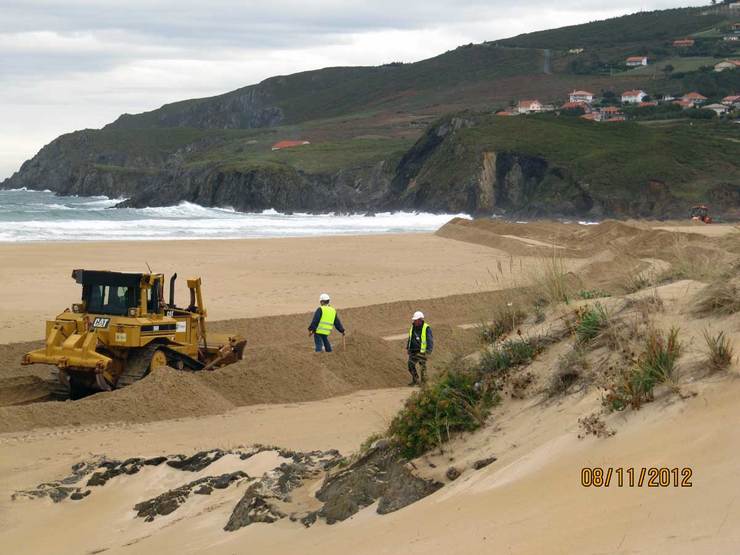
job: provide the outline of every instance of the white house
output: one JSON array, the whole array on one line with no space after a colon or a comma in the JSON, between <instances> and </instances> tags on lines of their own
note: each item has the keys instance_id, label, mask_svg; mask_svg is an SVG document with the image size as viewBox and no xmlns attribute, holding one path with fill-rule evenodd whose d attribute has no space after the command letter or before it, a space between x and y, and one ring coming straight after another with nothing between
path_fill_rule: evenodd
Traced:
<instances>
[{"instance_id":1,"label":"white house","mask_svg":"<svg viewBox=\"0 0 740 555\"><path fill-rule=\"evenodd\" d=\"M733 70L740 67L740 60L725 60L714 65L714 72L720 72L726 70Z\"/></svg>"},{"instance_id":2,"label":"white house","mask_svg":"<svg viewBox=\"0 0 740 555\"><path fill-rule=\"evenodd\" d=\"M520 100L517 108L518 112L523 114L535 112L539 112L543 111L543 106L540 101L535 99L536 100Z\"/></svg>"},{"instance_id":3,"label":"white house","mask_svg":"<svg viewBox=\"0 0 740 555\"><path fill-rule=\"evenodd\" d=\"M584 102L590 104L592 103L594 98L594 94L590 92L586 91L578 90L573 90L569 95L569 102L573 103L580 102Z\"/></svg>"},{"instance_id":4,"label":"white house","mask_svg":"<svg viewBox=\"0 0 740 555\"><path fill-rule=\"evenodd\" d=\"M622 103L629 104L640 104L647 95L644 91L640 90L630 90L622 93L621 99Z\"/></svg>"},{"instance_id":5,"label":"white house","mask_svg":"<svg viewBox=\"0 0 740 555\"><path fill-rule=\"evenodd\" d=\"M714 103L715 104L710 104L703 107L704 109L708 109L712 110L716 113L718 117L727 113L728 111L728 107L722 104Z\"/></svg>"},{"instance_id":6,"label":"white house","mask_svg":"<svg viewBox=\"0 0 740 555\"><path fill-rule=\"evenodd\" d=\"M648 66L648 58L645 56L631 56L626 59L625 64L629 67Z\"/></svg>"}]
</instances>

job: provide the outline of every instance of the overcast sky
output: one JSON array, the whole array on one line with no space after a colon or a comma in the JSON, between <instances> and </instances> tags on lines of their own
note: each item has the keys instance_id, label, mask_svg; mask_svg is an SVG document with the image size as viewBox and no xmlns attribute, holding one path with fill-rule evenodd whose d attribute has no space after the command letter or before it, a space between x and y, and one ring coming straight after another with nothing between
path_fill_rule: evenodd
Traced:
<instances>
[{"instance_id":1,"label":"overcast sky","mask_svg":"<svg viewBox=\"0 0 740 555\"><path fill-rule=\"evenodd\" d=\"M101 127L124 112L133 113L154 109L167 102L222 93L275 75L336 65L374 65L395 61L410 62L426 58L466 43L503 38L525 32L590 21L638 11L697 4L683 0L624 0L618 3L599 0L524 1L362 0L267 1L235 0L146 0L0 0L0 179L11 175L21 164L58 135L76 129Z\"/></svg>"}]
</instances>

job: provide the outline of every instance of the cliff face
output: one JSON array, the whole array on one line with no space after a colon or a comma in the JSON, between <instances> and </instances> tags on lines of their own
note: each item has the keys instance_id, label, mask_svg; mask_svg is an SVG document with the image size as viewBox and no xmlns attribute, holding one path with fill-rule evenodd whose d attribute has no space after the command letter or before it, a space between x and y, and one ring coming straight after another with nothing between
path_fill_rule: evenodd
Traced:
<instances>
[{"instance_id":1,"label":"cliff face","mask_svg":"<svg viewBox=\"0 0 740 555\"><path fill-rule=\"evenodd\" d=\"M166 105L156 110L136 115L124 114L106 128L136 128L151 127L174 128L180 127L222 129L246 129L276 126L284 120L283 110L276 105L261 85L254 85L212 98L185 101Z\"/></svg>"},{"instance_id":2,"label":"cliff face","mask_svg":"<svg viewBox=\"0 0 740 555\"><path fill-rule=\"evenodd\" d=\"M567 175L563 169L553 166L544 158L519 152L482 150L459 136L461 131L476 126L475 118L454 117L430 129L400 162L391 190L397 198L391 199L401 207L419 210L462 212L477 215L503 214L537 216L603 215L603 210L582 185Z\"/></svg>"},{"instance_id":3,"label":"cliff face","mask_svg":"<svg viewBox=\"0 0 740 555\"><path fill-rule=\"evenodd\" d=\"M225 171L215 167L192 169L181 168L173 172L159 175L118 206L123 207L167 206L186 201L212 207L230 207L240 211L260 211L272 208L282 212L302 211L309 212L360 212L375 210L387 194L391 175L382 161L371 168L341 171L333 174L310 174L287 167L258 167L242 171Z\"/></svg>"}]
</instances>

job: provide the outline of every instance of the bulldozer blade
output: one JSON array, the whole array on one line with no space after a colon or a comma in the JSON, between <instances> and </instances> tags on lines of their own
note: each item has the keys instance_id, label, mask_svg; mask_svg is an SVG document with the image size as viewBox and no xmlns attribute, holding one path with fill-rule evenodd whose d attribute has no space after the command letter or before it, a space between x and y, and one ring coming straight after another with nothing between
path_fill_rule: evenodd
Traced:
<instances>
[{"instance_id":1,"label":"bulldozer blade","mask_svg":"<svg viewBox=\"0 0 740 555\"><path fill-rule=\"evenodd\" d=\"M230 338L229 343L220 348L216 357L203 368L205 370L213 370L216 368L231 364L243 359L243 354L247 341L244 339Z\"/></svg>"}]
</instances>

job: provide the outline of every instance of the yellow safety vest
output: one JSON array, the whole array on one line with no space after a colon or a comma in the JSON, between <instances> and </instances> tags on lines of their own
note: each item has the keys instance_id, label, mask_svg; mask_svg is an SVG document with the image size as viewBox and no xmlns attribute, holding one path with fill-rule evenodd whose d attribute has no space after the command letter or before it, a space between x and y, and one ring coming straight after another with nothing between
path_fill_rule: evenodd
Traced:
<instances>
[{"instance_id":1,"label":"yellow safety vest","mask_svg":"<svg viewBox=\"0 0 740 555\"><path fill-rule=\"evenodd\" d=\"M336 309L330 306L326 305L327 306L321 306L322 316L315 333L321 335L330 335L335 323L336 315Z\"/></svg>"},{"instance_id":2,"label":"yellow safety vest","mask_svg":"<svg viewBox=\"0 0 740 555\"><path fill-rule=\"evenodd\" d=\"M424 323L422 326L421 335L421 340L420 353L426 353L427 349L427 334L428 324ZM409 346L410 348L414 326L412 325L409 330Z\"/></svg>"}]
</instances>

